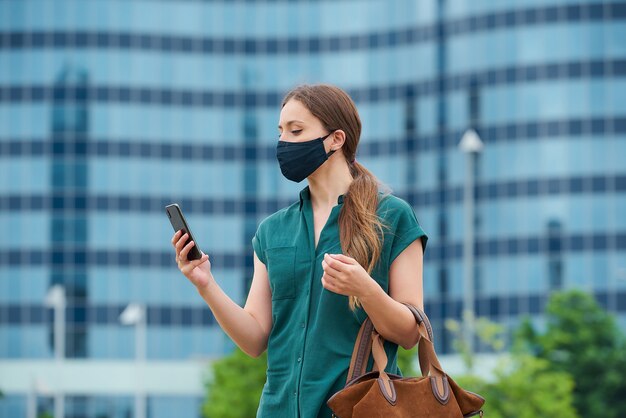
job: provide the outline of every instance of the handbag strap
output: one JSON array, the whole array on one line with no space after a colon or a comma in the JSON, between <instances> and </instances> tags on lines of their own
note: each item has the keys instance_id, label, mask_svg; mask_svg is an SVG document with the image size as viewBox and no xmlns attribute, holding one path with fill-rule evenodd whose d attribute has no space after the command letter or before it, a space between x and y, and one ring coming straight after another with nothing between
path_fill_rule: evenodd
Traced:
<instances>
[{"instance_id":1,"label":"handbag strap","mask_svg":"<svg viewBox=\"0 0 626 418\"><path fill-rule=\"evenodd\" d=\"M372 341L371 336L374 329L373 324L368 316L361 326L361 327L357 336L352 356L347 378L346 383L357 377L362 376L365 372L371 351L372 345Z\"/></svg>"},{"instance_id":2,"label":"handbag strap","mask_svg":"<svg viewBox=\"0 0 626 418\"><path fill-rule=\"evenodd\" d=\"M433 334L432 327L429 320L427 316L423 311L412 305L407 303L402 303L408 307L413 314L419 327L423 323L426 329L428 336L431 341L434 339Z\"/></svg>"},{"instance_id":3,"label":"handbag strap","mask_svg":"<svg viewBox=\"0 0 626 418\"><path fill-rule=\"evenodd\" d=\"M346 383L365 374L367 365L372 349L372 335L375 331L378 336L369 317L368 316L362 324L356 339L352 354L351 361L347 377ZM431 342L433 337L432 327L426 314L415 306L407 303L403 303L412 312L419 328L423 324ZM420 366L423 375L428 372L428 368L425 368L420 361ZM381 337L381 340L384 344L384 340ZM378 369L375 363L374 368Z\"/></svg>"},{"instance_id":4,"label":"handbag strap","mask_svg":"<svg viewBox=\"0 0 626 418\"><path fill-rule=\"evenodd\" d=\"M347 380L346 386L354 379L364 375L366 367L370 354L374 355L374 370L378 370L377 380L382 394L390 404L395 405L397 397L393 381L385 371L388 359L384 347L384 340L374 328L371 321L368 317L362 325L356 340ZM405 303L413 314L418 325L419 334L418 347L418 356L422 376L429 378L433 395L442 405L446 404L450 398L451 388L446 374L439 361L434 348L432 327L428 318L424 312L413 306Z\"/></svg>"}]
</instances>

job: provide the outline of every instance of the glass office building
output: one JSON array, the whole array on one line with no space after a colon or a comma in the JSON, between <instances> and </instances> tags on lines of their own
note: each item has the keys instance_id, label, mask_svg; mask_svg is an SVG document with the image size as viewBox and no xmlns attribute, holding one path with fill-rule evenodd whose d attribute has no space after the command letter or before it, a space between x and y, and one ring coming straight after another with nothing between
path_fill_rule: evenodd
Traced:
<instances>
[{"instance_id":1,"label":"glass office building","mask_svg":"<svg viewBox=\"0 0 626 418\"><path fill-rule=\"evenodd\" d=\"M252 271L252 238L259 220L296 200L303 184L289 183L280 173L274 155L280 101L286 90L302 82L331 82L349 91L358 105L364 126L358 159L412 206L430 238L423 271L426 309L436 327L438 351L451 353L451 336L444 333L444 318L458 318L462 307L465 157L457 147L463 132L472 127L485 143L475 168L476 313L513 328L525 314L540 324L543 305L552 290L577 287L590 292L626 326L626 1L563 0L339 0L303 1L99 0L0 0L0 391L0 417L27 417L28 407L51 411L61 403L67 417L137 417L136 393L144 395L147 417L197 417L204 394L202 379L207 362L231 351L233 347L193 288L177 270L170 241L173 231L163 211L166 203L180 203L203 251L210 253L214 274L227 293L243 304ZM54 309L44 302L53 285L62 285L66 301L63 358L54 357ZM131 303L145 307L145 328L121 324L120 314Z\"/></svg>"}]
</instances>

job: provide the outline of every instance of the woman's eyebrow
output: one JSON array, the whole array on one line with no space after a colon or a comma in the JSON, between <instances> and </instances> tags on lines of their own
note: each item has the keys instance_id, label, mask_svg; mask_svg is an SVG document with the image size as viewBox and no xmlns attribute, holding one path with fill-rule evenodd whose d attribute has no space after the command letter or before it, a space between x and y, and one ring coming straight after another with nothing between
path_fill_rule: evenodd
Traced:
<instances>
[{"instance_id":1,"label":"woman's eyebrow","mask_svg":"<svg viewBox=\"0 0 626 418\"><path fill-rule=\"evenodd\" d=\"M303 121L299 120L293 120L286 122L286 124L284 125L288 126L294 123L304 123ZM278 128L280 129L282 127L279 123Z\"/></svg>"}]
</instances>

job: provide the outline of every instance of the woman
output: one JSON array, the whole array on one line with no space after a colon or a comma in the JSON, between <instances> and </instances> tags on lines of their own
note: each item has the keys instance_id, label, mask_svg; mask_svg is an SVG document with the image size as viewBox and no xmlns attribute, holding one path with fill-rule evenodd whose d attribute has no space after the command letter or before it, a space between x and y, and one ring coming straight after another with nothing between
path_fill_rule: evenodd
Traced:
<instances>
[{"instance_id":1,"label":"woman","mask_svg":"<svg viewBox=\"0 0 626 418\"><path fill-rule=\"evenodd\" d=\"M414 318L403 301L423 309L422 280L422 259L427 237L419 225L411 206L401 199L379 191L379 181L355 159L361 131L361 123L354 103L343 90L329 85L306 85L293 89L283 100L278 129L277 157L282 173L290 180L299 182L306 178L310 184L301 190L299 200L262 221L252 241L254 252L254 276L245 306L241 308L222 291L211 274L209 258L205 253L200 260L188 262L186 256L193 243L177 231L172 240L180 270L195 285L222 328L243 351L255 357L268 350L267 380L263 390L257 417L330 417L331 412L325 403L331 395L344 387L354 344L361 323L368 315L378 332L385 338L389 363L386 371L397 373L397 346L411 348L417 343L418 333Z\"/></svg>"}]
</instances>

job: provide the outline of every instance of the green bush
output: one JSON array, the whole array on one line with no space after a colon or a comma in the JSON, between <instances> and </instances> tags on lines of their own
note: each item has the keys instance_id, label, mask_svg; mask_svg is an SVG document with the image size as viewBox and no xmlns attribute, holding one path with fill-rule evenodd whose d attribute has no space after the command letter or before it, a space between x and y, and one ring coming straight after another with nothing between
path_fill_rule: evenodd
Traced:
<instances>
[{"instance_id":1,"label":"green bush","mask_svg":"<svg viewBox=\"0 0 626 418\"><path fill-rule=\"evenodd\" d=\"M580 415L586 417L616 418L626 416L626 379L626 347L624 336L616 325L614 318L600 307L593 296L578 290L553 294L546 307L547 326L544 332L537 332L527 320L520 330L519 337L529 350L539 357L548 361L551 370L570 374L574 381L574 404Z\"/></svg>"},{"instance_id":2,"label":"green bush","mask_svg":"<svg viewBox=\"0 0 626 418\"><path fill-rule=\"evenodd\" d=\"M244 353L240 349L236 348L233 353L216 361L212 365L212 375L205 383L208 395L202 407L202 413L205 418L255 418L262 389L266 379L266 370L267 358L266 353L257 358L253 358Z\"/></svg>"}]
</instances>

